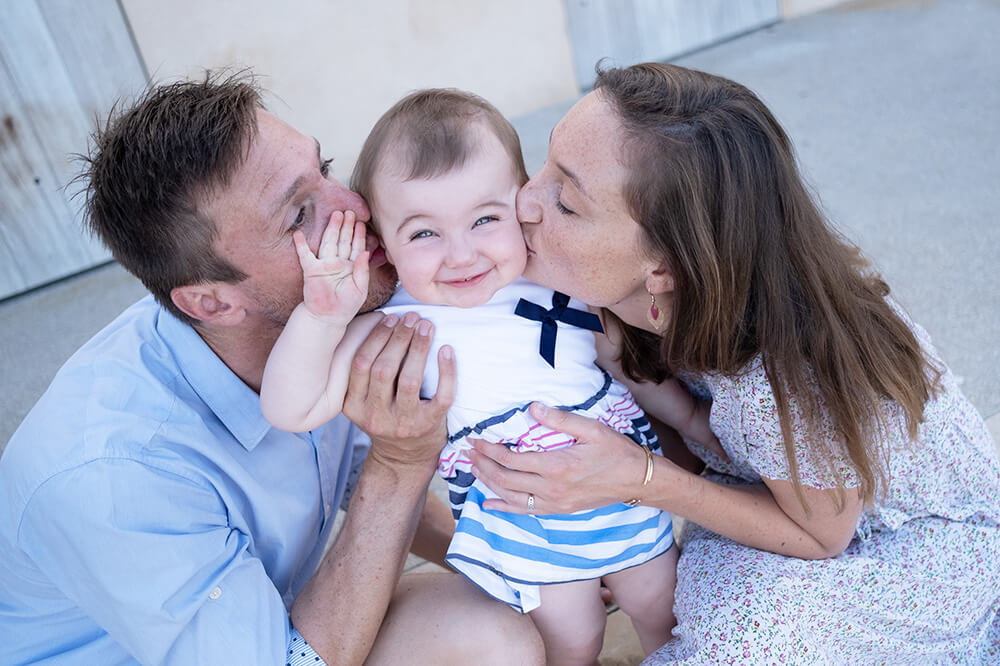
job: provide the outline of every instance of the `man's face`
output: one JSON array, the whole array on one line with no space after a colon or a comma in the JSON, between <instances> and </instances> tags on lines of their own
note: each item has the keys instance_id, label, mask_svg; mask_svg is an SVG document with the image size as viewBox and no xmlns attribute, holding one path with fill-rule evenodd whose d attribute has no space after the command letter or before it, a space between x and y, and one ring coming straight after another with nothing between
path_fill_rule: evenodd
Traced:
<instances>
[{"instance_id":1,"label":"man's face","mask_svg":"<svg viewBox=\"0 0 1000 666\"><path fill-rule=\"evenodd\" d=\"M370 219L369 208L359 196L328 176L328 162L322 158L318 143L267 112L257 111L258 132L244 161L226 188L209 196L206 212L217 225L216 251L250 277L236 286L246 294L248 316L275 327L283 326L296 305L302 301L302 273L292 239L294 230L301 230L315 253L331 212L352 210L362 222ZM368 249L372 250L369 295L361 311L371 310L383 304L396 288L396 275L373 234L368 235Z\"/></svg>"}]
</instances>

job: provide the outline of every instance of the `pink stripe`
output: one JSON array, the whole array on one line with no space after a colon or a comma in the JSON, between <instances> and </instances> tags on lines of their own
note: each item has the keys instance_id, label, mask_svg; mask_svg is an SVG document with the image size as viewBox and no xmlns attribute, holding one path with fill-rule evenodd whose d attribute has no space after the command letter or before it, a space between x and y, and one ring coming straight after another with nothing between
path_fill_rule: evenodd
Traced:
<instances>
[{"instance_id":1,"label":"pink stripe","mask_svg":"<svg viewBox=\"0 0 1000 666\"><path fill-rule=\"evenodd\" d=\"M568 446L575 442L575 438L569 438L563 440L559 442L554 443L547 446L540 446L541 450L551 450L555 448Z\"/></svg>"},{"instance_id":2,"label":"pink stripe","mask_svg":"<svg viewBox=\"0 0 1000 666\"><path fill-rule=\"evenodd\" d=\"M533 431L541 427L541 424L536 423L536 424L530 427L528 431L519 436L516 440L517 446L522 446L524 438L528 437L531 433Z\"/></svg>"}]
</instances>

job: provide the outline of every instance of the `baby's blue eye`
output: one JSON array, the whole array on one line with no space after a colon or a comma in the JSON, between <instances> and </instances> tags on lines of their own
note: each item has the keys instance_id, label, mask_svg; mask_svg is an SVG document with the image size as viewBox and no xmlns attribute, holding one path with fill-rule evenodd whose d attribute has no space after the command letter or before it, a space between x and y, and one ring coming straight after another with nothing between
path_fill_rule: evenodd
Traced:
<instances>
[{"instance_id":1,"label":"baby's blue eye","mask_svg":"<svg viewBox=\"0 0 1000 666\"><path fill-rule=\"evenodd\" d=\"M485 216L480 218L474 223L474 227L491 222L500 219L496 216Z\"/></svg>"},{"instance_id":2,"label":"baby's blue eye","mask_svg":"<svg viewBox=\"0 0 1000 666\"><path fill-rule=\"evenodd\" d=\"M413 240L417 239L431 237L433 233L427 230L423 230L415 233L410 236L410 240Z\"/></svg>"}]
</instances>

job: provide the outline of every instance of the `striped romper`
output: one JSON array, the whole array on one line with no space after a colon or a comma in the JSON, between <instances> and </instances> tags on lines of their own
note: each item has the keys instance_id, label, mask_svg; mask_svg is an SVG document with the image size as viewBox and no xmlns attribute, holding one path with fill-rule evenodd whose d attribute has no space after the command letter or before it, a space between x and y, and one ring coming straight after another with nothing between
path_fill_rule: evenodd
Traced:
<instances>
[{"instance_id":1,"label":"striped romper","mask_svg":"<svg viewBox=\"0 0 1000 666\"><path fill-rule=\"evenodd\" d=\"M447 419L449 437L439 459L439 472L449 483L450 504L458 525L446 558L450 565L494 597L525 613L539 606L539 585L598 578L648 561L668 550L673 542L670 515L652 507L619 504L563 515L525 515L483 510L482 503L495 495L471 474L469 437L502 443L515 451L548 451L573 445L573 438L538 425L526 409L535 401L599 420L655 452L660 452L656 437L627 388L595 365L596 353L592 332L576 324L587 318L585 305L522 279L498 291L487 304L471 308L419 304L401 288L382 310L387 313L416 312L436 325L431 359L443 344L454 347L457 364L457 393ZM436 363L428 362L423 383L425 396L435 392L439 375Z\"/></svg>"}]
</instances>

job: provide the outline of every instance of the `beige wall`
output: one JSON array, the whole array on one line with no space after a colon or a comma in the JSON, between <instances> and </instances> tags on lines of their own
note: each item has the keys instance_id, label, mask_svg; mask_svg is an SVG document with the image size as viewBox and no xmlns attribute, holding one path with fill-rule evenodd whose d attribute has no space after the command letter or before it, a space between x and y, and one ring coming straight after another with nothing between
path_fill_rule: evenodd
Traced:
<instances>
[{"instance_id":1,"label":"beige wall","mask_svg":"<svg viewBox=\"0 0 1000 666\"><path fill-rule=\"evenodd\" d=\"M783 18L789 18L829 8L836 5L845 4L852 0L781 0L781 9Z\"/></svg>"},{"instance_id":2,"label":"beige wall","mask_svg":"<svg viewBox=\"0 0 1000 666\"><path fill-rule=\"evenodd\" d=\"M278 99L267 100L270 109L305 133L318 137L327 156L335 157L335 174L345 180L367 133L379 115L404 93L419 87L451 86L472 90L490 100L509 116L517 116L570 98L577 94L562 0L370 0L299 0L285 3L272 0L172 0L122 0L144 62L154 82L196 75L205 68L229 65L251 66Z\"/></svg>"}]
</instances>

